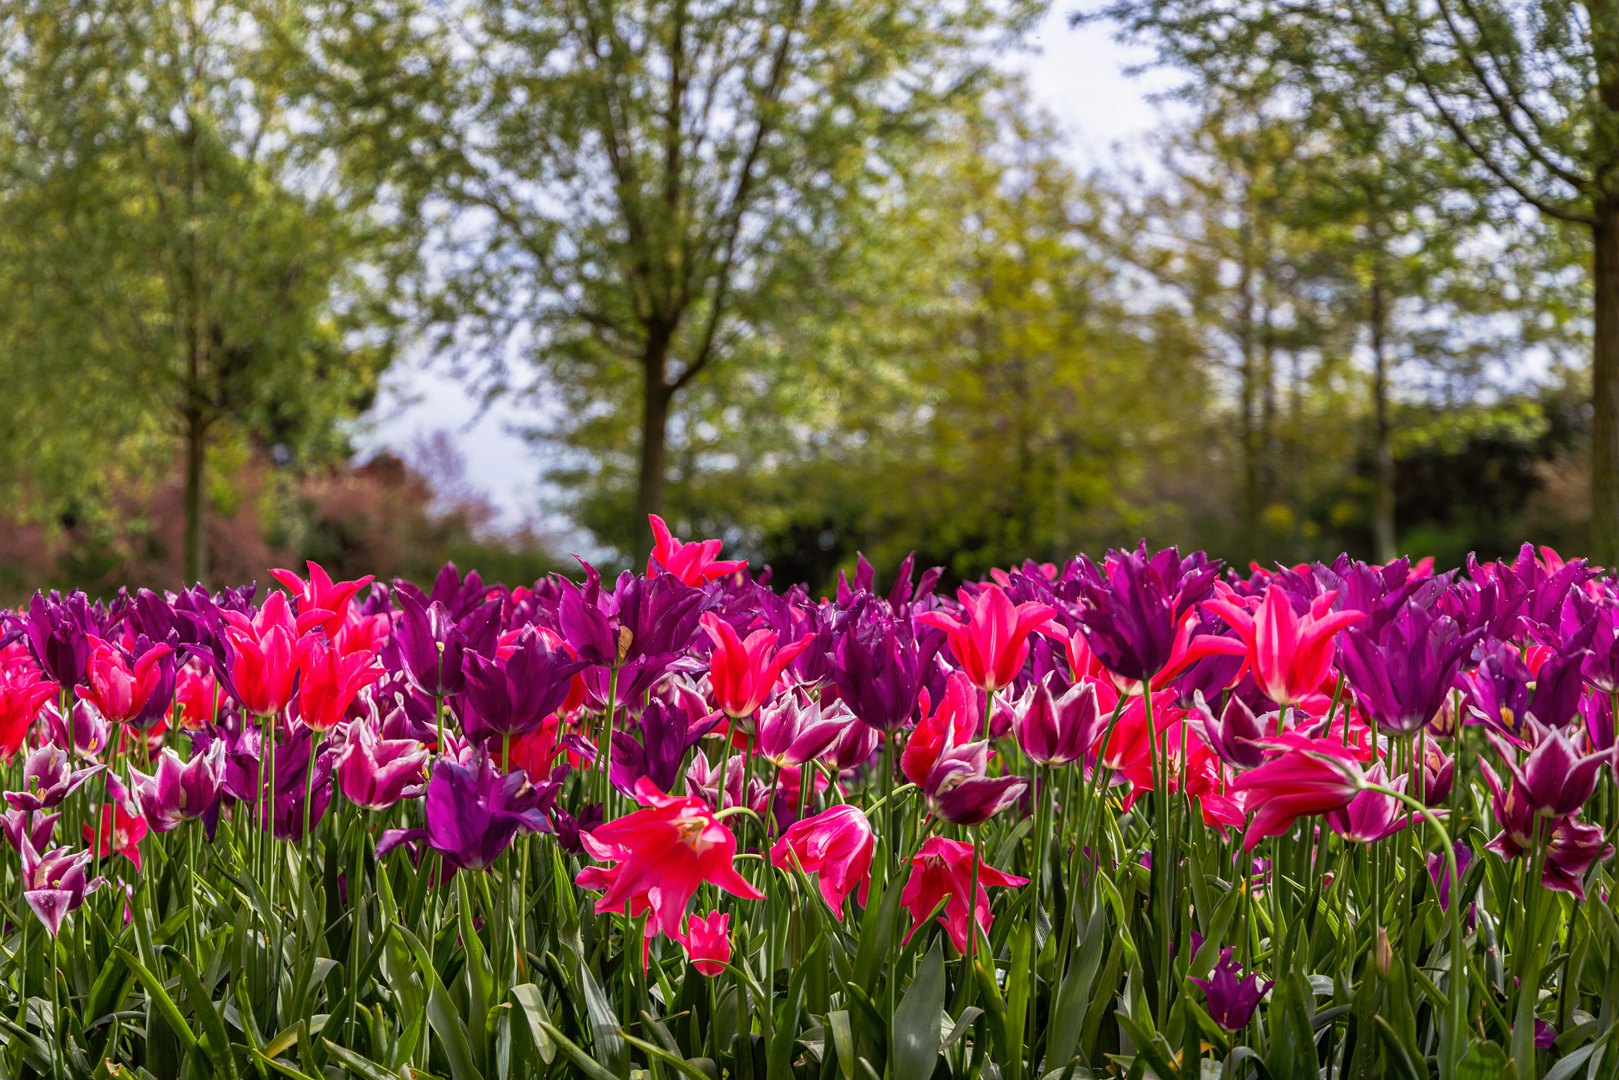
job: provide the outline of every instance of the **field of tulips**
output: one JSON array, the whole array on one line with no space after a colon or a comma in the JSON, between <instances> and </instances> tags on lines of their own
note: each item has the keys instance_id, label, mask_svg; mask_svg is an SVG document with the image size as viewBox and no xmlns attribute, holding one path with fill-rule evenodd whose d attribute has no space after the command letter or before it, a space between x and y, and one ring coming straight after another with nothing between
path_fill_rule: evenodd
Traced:
<instances>
[{"instance_id":1,"label":"field of tulips","mask_svg":"<svg viewBox=\"0 0 1619 1080\"><path fill-rule=\"evenodd\" d=\"M774 591L710 542L679 542L654 518L658 542L644 576L557 578L509 589L447 567L430 590L274 570L279 589L36 598L0 623L0 746L10 855L0 861L0 1077L476 1078L929 1080L933 1078L1590 1078L1619 1076L1619 928L1613 884L1619 588L1611 577L1547 551L1439 575L1426 565L1338 562L1237 573L1200 556L1142 549L1011 570L946 597L908 564L880 591L866 565L828 601Z\"/></svg>"}]
</instances>

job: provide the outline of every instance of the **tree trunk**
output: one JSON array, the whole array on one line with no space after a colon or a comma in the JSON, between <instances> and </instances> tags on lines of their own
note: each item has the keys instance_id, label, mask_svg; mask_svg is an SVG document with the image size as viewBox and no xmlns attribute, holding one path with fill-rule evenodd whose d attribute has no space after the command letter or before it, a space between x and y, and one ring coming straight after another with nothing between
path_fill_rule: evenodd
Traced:
<instances>
[{"instance_id":1,"label":"tree trunk","mask_svg":"<svg viewBox=\"0 0 1619 1080\"><path fill-rule=\"evenodd\" d=\"M641 453L638 481L638 518L636 526L635 568L643 567L650 552L653 541L648 515L662 513L666 470L666 431L670 401L673 392L665 380L666 347L650 344L644 360L644 390Z\"/></svg>"},{"instance_id":2,"label":"tree trunk","mask_svg":"<svg viewBox=\"0 0 1619 1080\"><path fill-rule=\"evenodd\" d=\"M1602 199L1595 204L1597 223L1593 231L1594 342L1592 372L1592 396L1593 414L1591 456L1592 463L1591 558L1602 567L1619 568L1619 201Z\"/></svg>"},{"instance_id":3,"label":"tree trunk","mask_svg":"<svg viewBox=\"0 0 1619 1080\"><path fill-rule=\"evenodd\" d=\"M193 413L186 417L185 509L184 574L186 583L207 583L207 557L205 527L205 483L206 425L201 414Z\"/></svg>"},{"instance_id":4,"label":"tree trunk","mask_svg":"<svg viewBox=\"0 0 1619 1080\"><path fill-rule=\"evenodd\" d=\"M1373 522L1375 560L1385 565L1396 558L1395 519L1395 464L1392 452L1388 406L1388 374L1385 351L1385 298L1381 281L1374 279L1370 292L1369 317L1373 365L1372 385L1375 423L1375 451L1376 483Z\"/></svg>"}]
</instances>

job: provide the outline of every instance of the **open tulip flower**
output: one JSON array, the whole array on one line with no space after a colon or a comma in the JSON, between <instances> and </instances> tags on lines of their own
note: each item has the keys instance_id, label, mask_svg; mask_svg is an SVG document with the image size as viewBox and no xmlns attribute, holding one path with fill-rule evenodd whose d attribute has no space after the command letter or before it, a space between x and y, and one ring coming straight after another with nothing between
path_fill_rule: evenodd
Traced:
<instances>
[{"instance_id":1,"label":"open tulip flower","mask_svg":"<svg viewBox=\"0 0 1619 1080\"><path fill-rule=\"evenodd\" d=\"M370 1076L742 1075L1045 1076L1433 1076L1610 1076L1619 1063L1619 994L1610 909L1619 901L1618 577L1536 549L1449 573L1405 560L1225 568L1203 555L1138 548L1003 568L936 596L940 571L855 561L823 599L801 584L777 592L713 540L677 541L656 517L647 575L588 566L509 588L447 565L431 587L277 573L281 587L46 596L0 616L0 748L6 930L0 961L0 1076L247 1076L261 1065Z\"/></svg>"}]
</instances>

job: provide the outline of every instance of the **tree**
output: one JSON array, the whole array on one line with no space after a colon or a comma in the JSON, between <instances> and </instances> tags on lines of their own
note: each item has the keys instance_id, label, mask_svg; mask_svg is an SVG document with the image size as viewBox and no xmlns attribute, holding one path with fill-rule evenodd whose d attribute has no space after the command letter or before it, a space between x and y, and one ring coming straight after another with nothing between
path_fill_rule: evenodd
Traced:
<instances>
[{"instance_id":1,"label":"tree","mask_svg":"<svg viewBox=\"0 0 1619 1080\"><path fill-rule=\"evenodd\" d=\"M227 429L292 455L340 451L339 422L366 405L387 355L371 301L385 251L368 190L337 184L298 104L302 29L296 7L273 0L220 0L206 4L5 0L0 9L8 59L4 122L12 134L0 228L17 257L8 274L25 334L3 362L20 385L43 387L68 363L82 376L71 393L13 402L47 438L67 425L90 432L99 460L140 449L160 460L174 438L183 451L186 577L207 579L208 454Z\"/></svg>"},{"instance_id":2,"label":"tree","mask_svg":"<svg viewBox=\"0 0 1619 1080\"><path fill-rule=\"evenodd\" d=\"M1129 37L1158 42L1167 58L1221 85L1252 88L1267 81L1308 98L1354 85L1424 121L1426 138L1451 140L1472 166L1469 182L1486 184L1498 206L1527 205L1548 218L1589 229L1593 301L1592 384L1592 557L1608 565L1619 564L1619 186L1619 6L1550 0L1515 5L1499 0L1376 0L1351 6L1317 0L1286 4L1246 0L1125 0L1105 10Z\"/></svg>"},{"instance_id":3,"label":"tree","mask_svg":"<svg viewBox=\"0 0 1619 1080\"><path fill-rule=\"evenodd\" d=\"M982 79L994 47L1010 40L1044 7L1039 1L752 0L743 3L480 0L445 9L355 0L355 34L330 46L334 58L390 48L373 41L381 26L425 25L422 41L408 48L419 64L348 80L352 97L378 103L364 137L379 147L411 145L411 154L386 154L402 187L435 192L443 199L435 249L449 287L440 297L441 326L476 354L467 368L488 393L520 386L582 404L561 419L561 436L635 402L637 550L651 546L643 516L664 508L670 432L683 394L747 342L759 320L784 300L817 288L850 241L850 221L900 184L906 146ZM416 117L400 117L398 100L416 102Z\"/></svg>"}]
</instances>

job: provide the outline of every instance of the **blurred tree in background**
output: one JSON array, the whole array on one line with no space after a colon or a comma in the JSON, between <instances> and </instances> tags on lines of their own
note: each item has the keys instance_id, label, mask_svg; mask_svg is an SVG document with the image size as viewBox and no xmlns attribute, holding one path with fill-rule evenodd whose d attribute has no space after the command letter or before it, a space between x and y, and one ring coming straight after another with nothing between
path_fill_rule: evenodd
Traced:
<instances>
[{"instance_id":1,"label":"blurred tree in background","mask_svg":"<svg viewBox=\"0 0 1619 1080\"><path fill-rule=\"evenodd\" d=\"M0 461L8 508L0 532L0 594L42 582L93 586L262 577L262 567L312 556L343 572L424 577L447 557L517 582L559 567L563 540L499 517L444 434L399 455L356 456L360 419L406 352L454 370L488 401L505 394L534 407L530 434L563 514L610 564L644 554L648 510L820 590L863 549L883 569L911 550L957 577L1150 537L1245 563L1310 557L1499 554L1526 538L1584 551L1593 541L1590 486L1603 487L1603 411L1592 408L1593 246L1601 146L1578 143L1602 118L1568 96L1568 72L1598 71L1589 31L1535 41L1475 4L1475 28L1429 26L1430 11L1396 5L1122 3L1106 13L1185 75L1186 116L1159 132L1160 164L1145 173L1075 171L1060 133L1000 63L1047 7L1035 0L658 2L606 5L590 0L208 0L0 0ZM1549 83L1535 115L1488 100L1530 56ZM1475 91L1451 58L1487 58ZM1424 53L1422 27L1452 35Z\"/></svg>"}]
</instances>

